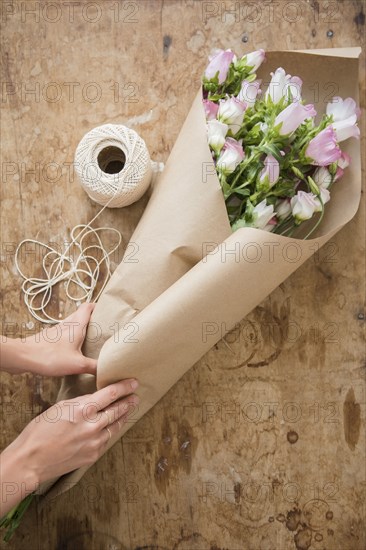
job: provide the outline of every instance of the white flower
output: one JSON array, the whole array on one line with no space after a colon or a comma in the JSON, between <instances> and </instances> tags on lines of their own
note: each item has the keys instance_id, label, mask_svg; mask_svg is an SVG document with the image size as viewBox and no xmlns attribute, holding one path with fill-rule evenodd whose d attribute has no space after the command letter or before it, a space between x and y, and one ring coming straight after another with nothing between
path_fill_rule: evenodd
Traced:
<instances>
[{"instance_id":1,"label":"white flower","mask_svg":"<svg viewBox=\"0 0 366 550\"><path fill-rule=\"evenodd\" d=\"M211 148L218 154L221 150L225 142L225 138L228 130L228 125L221 122L217 120L211 120L207 122L208 142Z\"/></svg>"},{"instance_id":2,"label":"white flower","mask_svg":"<svg viewBox=\"0 0 366 550\"><path fill-rule=\"evenodd\" d=\"M265 229L271 219L274 215L274 209L273 205L267 205L265 199L254 207L252 214L253 216L253 221L251 225L256 228L261 229Z\"/></svg>"},{"instance_id":3,"label":"white flower","mask_svg":"<svg viewBox=\"0 0 366 550\"><path fill-rule=\"evenodd\" d=\"M359 138L360 134L359 128L357 124L357 119L356 115L353 115L347 119L332 123L332 126L335 131L338 142L341 142L351 137Z\"/></svg>"},{"instance_id":4,"label":"white flower","mask_svg":"<svg viewBox=\"0 0 366 550\"><path fill-rule=\"evenodd\" d=\"M328 103L326 110L327 115L332 115L334 122L342 121L347 119L353 116L356 116L356 121L360 116L360 110L357 106L356 102L352 98L348 98L344 100L339 97L333 97L332 102Z\"/></svg>"},{"instance_id":5,"label":"white flower","mask_svg":"<svg viewBox=\"0 0 366 550\"><path fill-rule=\"evenodd\" d=\"M257 97L261 92L260 88L261 80L257 80L253 82L249 82L245 80L241 84L241 89L237 97L241 101L245 102L248 108L253 107L257 99Z\"/></svg>"},{"instance_id":6,"label":"white flower","mask_svg":"<svg viewBox=\"0 0 366 550\"><path fill-rule=\"evenodd\" d=\"M315 181L319 188L328 189L329 185L331 184L332 178L331 174L327 168L322 166L316 170L313 176L313 180Z\"/></svg>"},{"instance_id":7,"label":"white flower","mask_svg":"<svg viewBox=\"0 0 366 550\"><path fill-rule=\"evenodd\" d=\"M280 221L286 219L289 215L291 212L291 208L290 199L283 199L278 202L276 206L275 212L276 216Z\"/></svg>"},{"instance_id":8,"label":"white flower","mask_svg":"<svg viewBox=\"0 0 366 550\"><path fill-rule=\"evenodd\" d=\"M272 99L273 103L277 104L284 97L288 97L288 92L290 88L292 96L292 101L301 101L301 94L302 80L298 77L291 77L291 75L287 75L284 69L280 67L274 72L276 73L271 73L272 77L270 84L265 95L266 101L269 97Z\"/></svg>"},{"instance_id":9,"label":"white flower","mask_svg":"<svg viewBox=\"0 0 366 550\"><path fill-rule=\"evenodd\" d=\"M291 207L293 216L297 221L301 222L311 218L313 215L318 205L315 201L315 195L311 193L307 193L303 191L299 191L291 200Z\"/></svg>"},{"instance_id":10,"label":"white flower","mask_svg":"<svg viewBox=\"0 0 366 550\"><path fill-rule=\"evenodd\" d=\"M227 138L222 152L217 162L216 166L218 171L226 175L232 173L240 163L244 157L244 153L242 143L232 138Z\"/></svg>"},{"instance_id":11,"label":"white flower","mask_svg":"<svg viewBox=\"0 0 366 550\"><path fill-rule=\"evenodd\" d=\"M225 100L221 100L219 106L217 117L220 121L224 123L229 125L230 129L235 133L239 130L243 122L244 113L247 106L244 102L237 98L233 96Z\"/></svg>"},{"instance_id":12,"label":"white flower","mask_svg":"<svg viewBox=\"0 0 366 550\"><path fill-rule=\"evenodd\" d=\"M328 115L333 115L333 121L332 125L336 133L337 141L340 142L352 137L359 138L360 134L359 128L357 125L357 120L360 116L360 110L357 106L356 102L351 98L343 99L339 97L334 97L331 103L328 103L326 111Z\"/></svg>"}]
</instances>

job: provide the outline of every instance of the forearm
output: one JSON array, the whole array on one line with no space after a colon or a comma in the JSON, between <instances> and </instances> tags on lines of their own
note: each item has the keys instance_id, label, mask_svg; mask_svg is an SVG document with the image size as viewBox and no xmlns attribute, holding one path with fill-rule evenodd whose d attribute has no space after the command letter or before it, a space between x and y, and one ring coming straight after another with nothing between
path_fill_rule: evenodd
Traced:
<instances>
[{"instance_id":1,"label":"forearm","mask_svg":"<svg viewBox=\"0 0 366 550\"><path fill-rule=\"evenodd\" d=\"M21 374L27 372L34 372L39 359L30 339L22 340L20 338L14 339L8 338L7 341L0 344L0 355L1 359L0 364L0 370L3 370L12 374Z\"/></svg>"},{"instance_id":2,"label":"forearm","mask_svg":"<svg viewBox=\"0 0 366 550\"><path fill-rule=\"evenodd\" d=\"M36 473L30 470L27 463L27 456L21 449L12 444L6 448L0 456L0 518L5 515L15 506L39 487L39 482Z\"/></svg>"}]
</instances>

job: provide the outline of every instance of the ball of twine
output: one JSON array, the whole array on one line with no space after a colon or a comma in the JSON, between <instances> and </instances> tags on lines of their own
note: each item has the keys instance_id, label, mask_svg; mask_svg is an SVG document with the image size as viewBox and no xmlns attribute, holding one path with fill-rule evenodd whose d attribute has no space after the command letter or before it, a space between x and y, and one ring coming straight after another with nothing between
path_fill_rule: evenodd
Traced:
<instances>
[{"instance_id":1,"label":"ball of twine","mask_svg":"<svg viewBox=\"0 0 366 550\"><path fill-rule=\"evenodd\" d=\"M78 145L75 155L75 170L78 175L82 186L92 200L101 205L115 208L129 205L138 200L145 192L149 186L152 176L152 167L150 157L144 140L133 130L122 125L106 124L93 129L84 136Z\"/></svg>"}]
</instances>

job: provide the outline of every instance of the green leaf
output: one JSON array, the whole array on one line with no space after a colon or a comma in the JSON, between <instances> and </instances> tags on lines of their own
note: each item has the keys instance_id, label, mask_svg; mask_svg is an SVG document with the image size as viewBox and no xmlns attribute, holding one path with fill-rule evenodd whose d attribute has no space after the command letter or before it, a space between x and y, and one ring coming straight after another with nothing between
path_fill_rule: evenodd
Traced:
<instances>
[{"instance_id":1,"label":"green leaf","mask_svg":"<svg viewBox=\"0 0 366 550\"><path fill-rule=\"evenodd\" d=\"M272 143L268 143L270 144L265 144L258 148L261 152L262 151L268 155L272 155L278 162L281 162L282 158L280 151L281 150Z\"/></svg>"},{"instance_id":2,"label":"green leaf","mask_svg":"<svg viewBox=\"0 0 366 550\"><path fill-rule=\"evenodd\" d=\"M235 231L238 229L243 228L241 227L246 227L246 223L244 219L240 218L242 219L237 220L233 225L232 223L232 230Z\"/></svg>"},{"instance_id":3,"label":"green leaf","mask_svg":"<svg viewBox=\"0 0 366 550\"><path fill-rule=\"evenodd\" d=\"M234 189L234 192L239 195L242 196L249 196L250 194L250 190L247 188L243 188L245 189Z\"/></svg>"}]
</instances>

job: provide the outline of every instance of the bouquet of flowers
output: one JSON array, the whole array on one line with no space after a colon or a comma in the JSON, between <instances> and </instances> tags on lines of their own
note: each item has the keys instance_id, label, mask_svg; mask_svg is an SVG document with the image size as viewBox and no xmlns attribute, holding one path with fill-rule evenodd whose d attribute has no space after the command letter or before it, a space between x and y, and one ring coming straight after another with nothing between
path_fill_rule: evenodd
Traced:
<instances>
[{"instance_id":1,"label":"bouquet of flowers","mask_svg":"<svg viewBox=\"0 0 366 550\"><path fill-rule=\"evenodd\" d=\"M218 341L355 215L360 199L361 179L359 142L349 137L358 137L358 48L296 52L253 52L238 59L231 50L214 52L190 111L122 260L109 281L96 306L83 348L85 355L98 359L97 377L90 375L68 376L63 379L57 400L72 399L128 377L137 377L140 384L137 392L142 398L133 419L138 420ZM87 471L85 466L39 488L44 503L75 485ZM333 80L338 75L339 96L326 103L306 100L314 93L314 77L320 90ZM129 421L109 442L107 450L134 424ZM272 77L264 90L264 80L271 71ZM288 75L298 70L300 77Z\"/></svg>"},{"instance_id":2,"label":"bouquet of flowers","mask_svg":"<svg viewBox=\"0 0 366 550\"><path fill-rule=\"evenodd\" d=\"M322 220L325 205L330 199L330 190L333 184L341 178L350 161L349 155L341 150L339 143L351 137L358 138L360 134L357 121L361 114L354 99L335 97L327 104L326 111L316 125L315 120L317 113L313 104L305 104L301 97L302 81L298 76L290 76L281 66L271 73L272 78L264 95L261 89L261 80L256 79L256 71L265 59L265 52L261 50L245 55L239 60L231 50L220 50L213 55L203 77L204 105L207 122L208 140L224 196L231 225L234 230L243 227L254 227L279 234L292 236L299 225L313 218L314 214L320 212L317 222L303 238L310 237Z\"/></svg>"}]
</instances>

